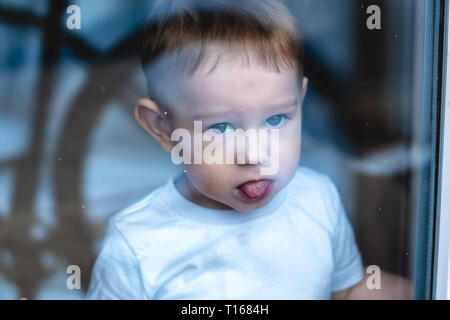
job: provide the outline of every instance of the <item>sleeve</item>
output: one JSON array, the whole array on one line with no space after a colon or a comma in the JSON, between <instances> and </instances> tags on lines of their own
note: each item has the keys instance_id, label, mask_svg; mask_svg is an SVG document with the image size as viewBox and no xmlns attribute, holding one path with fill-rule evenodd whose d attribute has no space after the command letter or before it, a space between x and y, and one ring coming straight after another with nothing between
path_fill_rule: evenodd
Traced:
<instances>
[{"instance_id":1,"label":"sleeve","mask_svg":"<svg viewBox=\"0 0 450 320\"><path fill-rule=\"evenodd\" d=\"M118 299L130 300L147 299L144 289L140 272L138 261L132 250L120 231L114 223L110 221L107 233L103 242L102 248L94 266L88 291L85 299L104 300L120 300Z\"/></svg>"},{"instance_id":2,"label":"sleeve","mask_svg":"<svg viewBox=\"0 0 450 320\"><path fill-rule=\"evenodd\" d=\"M334 292L346 289L361 281L363 277L363 270L361 256L355 241L353 230L345 212L342 202L335 186L331 180L326 176L326 181L329 198L329 205L334 222L334 228L332 237L334 270L332 278L331 292Z\"/></svg>"}]
</instances>

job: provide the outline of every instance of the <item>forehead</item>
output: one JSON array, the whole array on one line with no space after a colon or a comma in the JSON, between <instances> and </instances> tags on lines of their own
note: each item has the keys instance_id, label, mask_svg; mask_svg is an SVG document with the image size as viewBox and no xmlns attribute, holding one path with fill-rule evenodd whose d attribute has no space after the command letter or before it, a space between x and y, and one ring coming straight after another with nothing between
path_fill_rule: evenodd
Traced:
<instances>
[{"instance_id":1,"label":"forehead","mask_svg":"<svg viewBox=\"0 0 450 320\"><path fill-rule=\"evenodd\" d=\"M181 104L193 111L210 110L225 111L229 110L246 111L259 110L265 106L280 104L288 100L297 99L299 87L299 78L297 70L288 68L281 68L277 71L266 67L257 62L244 63L235 57L222 58L219 62L207 62L192 74L181 78L179 84L179 95Z\"/></svg>"}]
</instances>

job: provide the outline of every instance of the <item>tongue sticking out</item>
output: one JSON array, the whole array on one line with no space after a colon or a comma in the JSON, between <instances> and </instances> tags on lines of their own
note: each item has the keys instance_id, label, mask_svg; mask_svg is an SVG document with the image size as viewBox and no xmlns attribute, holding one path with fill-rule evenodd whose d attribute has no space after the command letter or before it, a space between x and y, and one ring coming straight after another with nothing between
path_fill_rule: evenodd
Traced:
<instances>
[{"instance_id":1,"label":"tongue sticking out","mask_svg":"<svg viewBox=\"0 0 450 320\"><path fill-rule=\"evenodd\" d=\"M243 191L248 197L253 198L259 197L264 194L268 187L269 187L270 181L266 180L259 180L261 181L256 181L248 182L240 186L239 189Z\"/></svg>"}]
</instances>

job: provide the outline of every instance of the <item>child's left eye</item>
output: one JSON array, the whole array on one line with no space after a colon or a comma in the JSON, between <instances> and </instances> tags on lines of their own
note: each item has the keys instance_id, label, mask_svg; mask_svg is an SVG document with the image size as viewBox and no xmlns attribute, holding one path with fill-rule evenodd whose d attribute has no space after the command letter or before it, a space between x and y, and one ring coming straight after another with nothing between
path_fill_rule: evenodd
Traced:
<instances>
[{"instance_id":1,"label":"child's left eye","mask_svg":"<svg viewBox=\"0 0 450 320\"><path fill-rule=\"evenodd\" d=\"M285 121L286 117L285 115L275 115L269 118L265 121L265 125L271 127L275 127L279 126Z\"/></svg>"}]
</instances>

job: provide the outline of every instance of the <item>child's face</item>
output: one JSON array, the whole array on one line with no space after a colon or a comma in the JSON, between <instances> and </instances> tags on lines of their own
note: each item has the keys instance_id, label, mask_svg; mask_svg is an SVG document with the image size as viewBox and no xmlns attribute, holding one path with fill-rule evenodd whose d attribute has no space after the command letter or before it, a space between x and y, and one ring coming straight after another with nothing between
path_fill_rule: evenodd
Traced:
<instances>
[{"instance_id":1,"label":"child's face","mask_svg":"<svg viewBox=\"0 0 450 320\"><path fill-rule=\"evenodd\" d=\"M273 159L279 161L277 173L269 176L261 175L262 163L250 164L184 164L185 177L176 183L177 187L186 198L202 206L220 209L233 209L239 211L246 211L262 207L270 201L291 179L299 163L301 146L301 109L303 98L307 88L307 78L298 84L298 70L283 69L276 72L255 63L244 66L238 61L220 62L210 73L199 70L181 82L176 90L171 91L171 101L177 106L169 110L169 114L161 117L170 117L171 128L186 128L194 137L194 121L202 121L203 130L213 127L221 131L240 128L244 130L266 128L279 130L279 159ZM167 138L158 138L168 152ZM270 153L270 145L261 147ZM250 181L260 181L256 182L244 184Z\"/></svg>"}]
</instances>

